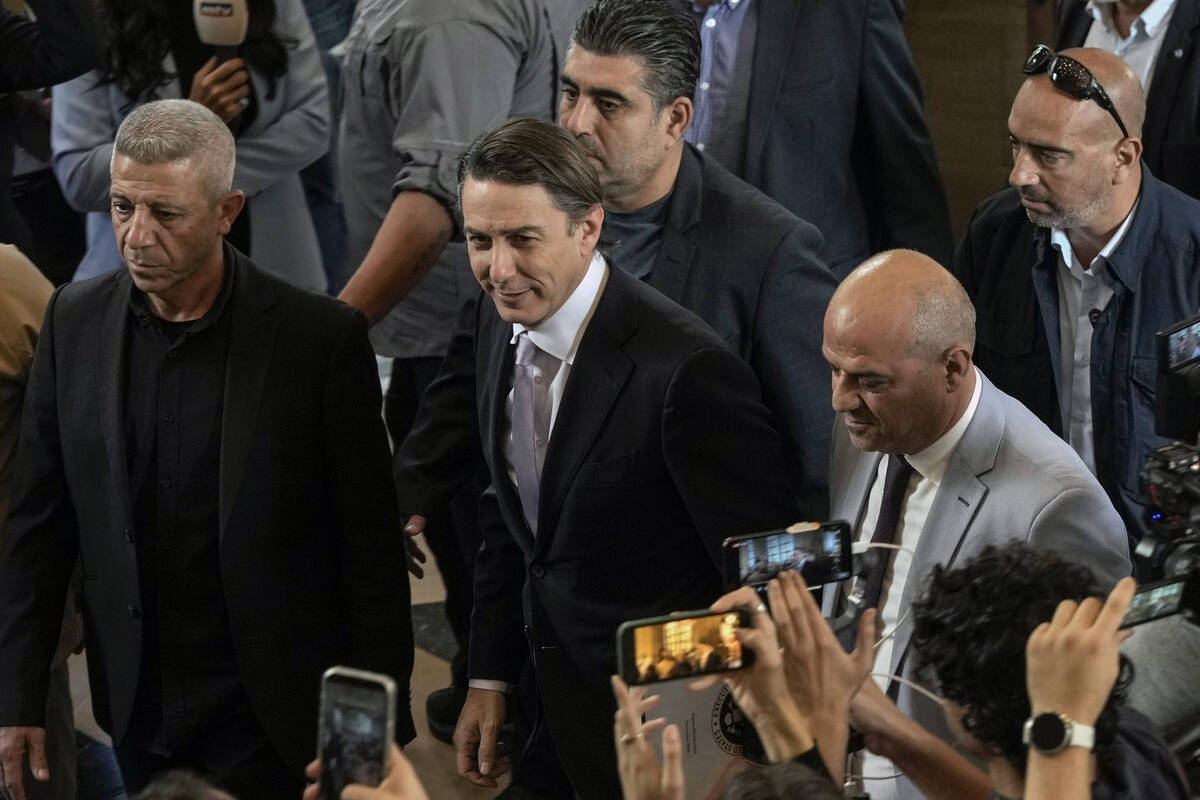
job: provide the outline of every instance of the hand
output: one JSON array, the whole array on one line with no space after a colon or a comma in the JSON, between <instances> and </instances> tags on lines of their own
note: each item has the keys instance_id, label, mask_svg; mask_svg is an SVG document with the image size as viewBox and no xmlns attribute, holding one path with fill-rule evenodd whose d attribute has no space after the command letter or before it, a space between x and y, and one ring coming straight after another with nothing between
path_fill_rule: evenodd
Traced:
<instances>
[{"instance_id":1,"label":"hand","mask_svg":"<svg viewBox=\"0 0 1200 800\"><path fill-rule=\"evenodd\" d=\"M424 572L420 565L425 563L427 559L425 554L415 541L415 537L424 533L427 518L418 514L411 514L403 528L409 572L415 577L419 579L423 578Z\"/></svg>"},{"instance_id":2,"label":"hand","mask_svg":"<svg viewBox=\"0 0 1200 800\"><path fill-rule=\"evenodd\" d=\"M849 711L851 700L870 672L874 659L873 637L876 614L875 608L865 611L860 620L857 643L853 654L847 654L821 613L804 580L797 572L789 570L782 573L767 585L772 612L785 653L784 670L789 690L803 714L809 715L828 714L844 719Z\"/></svg>"},{"instance_id":3,"label":"hand","mask_svg":"<svg viewBox=\"0 0 1200 800\"><path fill-rule=\"evenodd\" d=\"M227 124L245 108L244 100L248 97L250 89L249 78L244 62L241 58L235 58L217 65L215 56L209 59L194 75L188 99L205 105Z\"/></svg>"},{"instance_id":4,"label":"hand","mask_svg":"<svg viewBox=\"0 0 1200 800\"><path fill-rule=\"evenodd\" d=\"M752 628L738 628L737 635L743 646L754 652L754 664L748 668L724 673L724 679L730 687L733 698L755 727L769 759L774 762L786 760L813 748L813 739L807 723L789 694L784 674L782 655L774 624L764 609L752 615ZM752 609L763 608L757 594L750 587L742 587L717 599L711 608L715 612L725 612L739 606ZM711 686L721 677L714 675L689 684L689 688L700 690Z\"/></svg>"},{"instance_id":5,"label":"hand","mask_svg":"<svg viewBox=\"0 0 1200 800\"><path fill-rule=\"evenodd\" d=\"M641 723L642 716L659 703L659 696L645 697L646 687L629 688L619 676L614 675L611 679L617 707L614 717L614 736L620 777L624 800L681 800L684 796L684 779L682 765L682 749L679 730L675 725L667 726L662 735L664 764L661 769L653 749L646 736L664 727L665 721L662 717Z\"/></svg>"},{"instance_id":6,"label":"hand","mask_svg":"<svg viewBox=\"0 0 1200 800\"><path fill-rule=\"evenodd\" d=\"M784 650L783 664L788 689L801 713L808 718L810 731L817 742L830 773L839 785L844 764L851 702L871 670L875 655L872 641L875 628L875 609L867 610L860 619L857 644L853 654L846 653L817 605L801 575L791 569L781 573L767 585L772 612Z\"/></svg>"},{"instance_id":7,"label":"hand","mask_svg":"<svg viewBox=\"0 0 1200 800\"><path fill-rule=\"evenodd\" d=\"M393 742L390 747L388 770L379 788L371 788L353 783L342 791L341 800L428 800L428 796L424 789L411 764Z\"/></svg>"},{"instance_id":8,"label":"hand","mask_svg":"<svg viewBox=\"0 0 1200 800\"><path fill-rule=\"evenodd\" d=\"M506 717L506 699L503 692L484 689L469 688L453 737L456 754L456 762L459 775L477 786L496 788L496 779L507 771L507 759L498 756L496 749L497 734Z\"/></svg>"},{"instance_id":9,"label":"hand","mask_svg":"<svg viewBox=\"0 0 1200 800\"><path fill-rule=\"evenodd\" d=\"M8 726L0 728L0 778L2 778L2 792L4 800L26 800L23 772L24 762L27 753L31 773L38 782L45 782L51 779L45 749L45 729L41 727L28 727Z\"/></svg>"},{"instance_id":10,"label":"hand","mask_svg":"<svg viewBox=\"0 0 1200 800\"><path fill-rule=\"evenodd\" d=\"M1118 629L1136 590L1133 578L1125 578L1117 584L1103 604L1096 598L1087 598L1079 603L1068 599L1060 603L1051 621L1039 625L1030 636L1026 648L1027 686L1032 712L1056 711L1083 725L1094 725L1106 703L1119 673L1119 646L1133 631Z\"/></svg>"}]
</instances>

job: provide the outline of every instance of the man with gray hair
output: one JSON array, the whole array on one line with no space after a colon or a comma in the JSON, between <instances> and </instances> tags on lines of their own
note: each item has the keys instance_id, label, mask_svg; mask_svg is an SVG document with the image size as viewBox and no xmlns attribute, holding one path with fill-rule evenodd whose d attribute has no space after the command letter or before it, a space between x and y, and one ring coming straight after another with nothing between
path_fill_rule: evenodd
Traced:
<instances>
[{"instance_id":1,"label":"man with gray hair","mask_svg":"<svg viewBox=\"0 0 1200 800\"><path fill-rule=\"evenodd\" d=\"M848 601L862 608L877 607L885 635L877 651L874 673L918 679L907 651L912 629L906 622L908 607L935 564L948 565L989 545L1017 539L1057 551L1090 567L1107 586L1131 571L1122 522L1099 484L1072 450L1018 402L996 389L973 364L975 312L961 285L934 260L913 251L897 250L879 254L852 271L833 296L825 317L823 351L832 371L833 408L838 414L831 465L831 517L851 520L860 542L881 545L877 567L857 581ZM889 677L876 679L907 715L950 740L939 706ZM872 797L921 797L906 779L882 780L895 774L892 765L869 757L864 767Z\"/></svg>"},{"instance_id":2,"label":"man with gray hair","mask_svg":"<svg viewBox=\"0 0 1200 800\"><path fill-rule=\"evenodd\" d=\"M140 106L120 125L112 158L111 217L126 270L68 285L51 297L30 375L0 581L0 752L5 798L24 800L23 765L27 758L36 779L46 780L43 722L47 675L70 570L79 559L92 698L97 719L110 733L127 788L132 795L165 769L195 769L238 797L298 798L305 764L313 753L320 676L333 663L385 672L406 688L412 665L411 624L402 550L394 546L398 522L374 363L362 315L346 305L271 277L222 240L245 202L242 192L230 189L235 147L228 129L214 113L191 101L165 100ZM403 688L396 732L401 743L414 736Z\"/></svg>"}]
</instances>

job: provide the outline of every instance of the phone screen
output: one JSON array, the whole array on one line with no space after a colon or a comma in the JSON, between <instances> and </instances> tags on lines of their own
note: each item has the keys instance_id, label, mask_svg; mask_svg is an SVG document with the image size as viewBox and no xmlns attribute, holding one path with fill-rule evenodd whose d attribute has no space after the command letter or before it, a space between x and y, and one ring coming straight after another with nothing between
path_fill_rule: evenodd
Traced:
<instances>
[{"instance_id":1,"label":"phone screen","mask_svg":"<svg viewBox=\"0 0 1200 800\"><path fill-rule=\"evenodd\" d=\"M1188 580L1183 579L1147 587L1135 594L1125 614L1121 627L1126 628L1181 612Z\"/></svg>"},{"instance_id":2,"label":"phone screen","mask_svg":"<svg viewBox=\"0 0 1200 800\"><path fill-rule=\"evenodd\" d=\"M632 685L736 670L751 665L752 653L743 647L736 634L737 628L750 624L749 612L738 609L723 613L700 613L694 616L675 616L669 619L662 618L641 624L633 623L622 627L625 680ZM627 660L632 652L632 664Z\"/></svg>"},{"instance_id":3,"label":"phone screen","mask_svg":"<svg viewBox=\"0 0 1200 800\"><path fill-rule=\"evenodd\" d=\"M850 552L849 527L846 522L833 522L814 529L800 532L776 531L726 540L727 579L731 587L744 585L763 586L781 572L789 569L798 571L810 587L843 580L851 575L852 556Z\"/></svg>"},{"instance_id":4,"label":"phone screen","mask_svg":"<svg viewBox=\"0 0 1200 800\"><path fill-rule=\"evenodd\" d=\"M346 786L353 783L375 788L382 781L387 754L392 701L386 684L372 680L335 674L326 676L323 686L318 748L321 762L319 797L323 800L337 800Z\"/></svg>"}]
</instances>

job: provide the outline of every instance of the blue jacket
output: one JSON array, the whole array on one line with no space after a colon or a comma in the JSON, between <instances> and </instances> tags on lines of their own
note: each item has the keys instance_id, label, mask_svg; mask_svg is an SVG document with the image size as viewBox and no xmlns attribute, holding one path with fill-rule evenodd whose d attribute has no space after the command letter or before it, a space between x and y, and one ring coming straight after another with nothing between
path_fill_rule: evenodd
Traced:
<instances>
[{"instance_id":1,"label":"blue jacket","mask_svg":"<svg viewBox=\"0 0 1200 800\"><path fill-rule=\"evenodd\" d=\"M1131 538L1137 540L1147 531L1139 475L1148 452L1168 442L1154 433L1156 332L1197 312L1200 301L1200 202L1161 182L1143 164L1141 196L1131 226L1105 267L1115 295L1094 323L1091 365L1092 405L1097 476L1123 518ZM1060 343L1057 282L1058 252L1050 245L1050 230L1030 223L1013 187L991 197L974 211L967 233L957 249L953 270L974 302L977 312L976 363L1000 389L1019 399L1059 435L1063 432L1057 388L1060 365Z\"/></svg>"}]
</instances>

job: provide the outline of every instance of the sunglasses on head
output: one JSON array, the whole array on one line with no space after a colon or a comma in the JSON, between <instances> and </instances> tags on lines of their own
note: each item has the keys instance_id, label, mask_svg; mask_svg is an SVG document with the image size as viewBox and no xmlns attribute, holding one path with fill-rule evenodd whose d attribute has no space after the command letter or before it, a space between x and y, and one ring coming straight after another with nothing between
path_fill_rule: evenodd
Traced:
<instances>
[{"instance_id":1,"label":"sunglasses on head","mask_svg":"<svg viewBox=\"0 0 1200 800\"><path fill-rule=\"evenodd\" d=\"M1071 96L1081 100L1093 100L1110 114L1121 130L1126 139L1129 135L1127 129L1108 94L1088 68L1078 61L1068 56L1058 54L1048 46L1038 44L1031 53L1022 68L1022 72L1027 75L1034 75L1046 72L1053 86Z\"/></svg>"}]
</instances>

